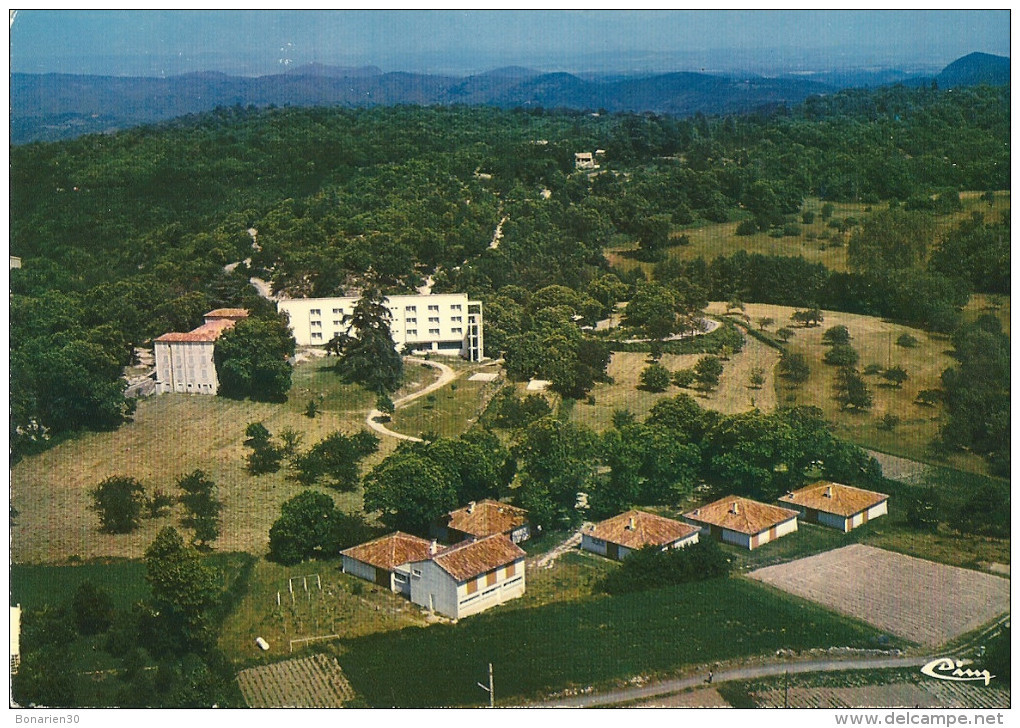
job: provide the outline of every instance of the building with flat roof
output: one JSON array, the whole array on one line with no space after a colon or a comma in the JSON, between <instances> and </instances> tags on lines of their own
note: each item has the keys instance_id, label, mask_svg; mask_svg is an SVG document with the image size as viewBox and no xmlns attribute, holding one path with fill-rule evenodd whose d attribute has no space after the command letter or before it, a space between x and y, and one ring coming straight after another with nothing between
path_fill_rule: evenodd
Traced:
<instances>
[{"instance_id":1,"label":"building with flat roof","mask_svg":"<svg viewBox=\"0 0 1020 728\"><path fill-rule=\"evenodd\" d=\"M416 352L457 355L472 361L480 361L484 355L482 303L478 301L471 301L465 293L394 295L386 297L386 305L391 315L389 324L394 346L403 353ZM334 337L344 334L355 335L346 319L352 312L359 299L355 297L336 297L332 298L311 298L282 300L278 304L278 310L287 313L292 334L298 346L324 346Z\"/></svg>"},{"instance_id":2,"label":"building with flat roof","mask_svg":"<svg viewBox=\"0 0 1020 728\"><path fill-rule=\"evenodd\" d=\"M218 382L214 361L214 347L217 339L240 320L249 316L246 309L216 309L205 314L203 325L189 332L182 333L174 332L164 334L154 340L154 356L156 368L156 380L155 393L166 393L217 394Z\"/></svg>"}]
</instances>

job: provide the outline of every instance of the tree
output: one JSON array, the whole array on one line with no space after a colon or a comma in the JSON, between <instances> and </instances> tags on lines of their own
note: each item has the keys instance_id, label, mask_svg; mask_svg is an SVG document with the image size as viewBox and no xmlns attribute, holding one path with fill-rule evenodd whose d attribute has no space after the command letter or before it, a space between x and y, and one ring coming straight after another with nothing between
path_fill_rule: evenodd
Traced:
<instances>
[{"instance_id":1,"label":"tree","mask_svg":"<svg viewBox=\"0 0 1020 728\"><path fill-rule=\"evenodd\" d=\"M71 611L75 626L79 633L83 635L94 635L107 631L112 624L114 609L112 598L106 591L98 588L87 579L81 583L74 593L71 600Z\"/></svg>"},{"instance_id":2,"label":"tree","mask_svg":"<svg viewBox=\"0 0 1020 728\"><path fill-rule=\"evenodd\" d=\"M928 244L934 237L934 222L930 214L897 210L877 211L865 219L861 226L851 236L847 252L847 261L851 269L858 272L879 272L922 267L927 260Z\"/></svg>"},{"instance_id":3,"label":"tree","mask_svg":"<svg viewBox=\"0 0 1020 728\"><path fill-rule=\"evenodd\" d=\"M309 400L305 410L305 416L313 420L318 413L318 406L317 402L313 399Z\"/></svg>"},{"instance_id":4,"label":"tree","mask_svg":"<svg viewBox=\"0 0 1020 728\"><path fill-rule=\"evenodd\" d=\"M451 473L436 463L419 449L404 447L397 450L374 468L364 479L364 500L366 512L380 511L379 520L392 529L422 534L426 533L431 522L456 507L457 503L456 483Z\"/></svg>"},{"instance_id":5,"label":"tree","mask_svg":"<svg viewBox=\"0 0 1020 728\"><path fill-rule=\"evenodd\" d=\"M621 567L609 573L602 582L602 589L611 594L620 594L661 588L668 585L698 581L723 576L730 571L730 559L714 539L703 539L694 544L679 548L665 548L650 546L632 552L624 559Z\"/></svg>"},{"instance_id":6,"label":"tree","mask_svg":"<svg viewBox=\"0 0 1020 728\"><path fill-rule=\"evenodd\" d=\"M216 634L213 627L210 611L217 604L219 596L214 571L203 563L201 558L195 550L186 546L178 532L170 526L162 530L145 552L146 576L151 595L148 601L149 611L147 616L149 638L156 653L167 652L181 655L191 652L203 653L215 647Z\"/></svg>"},{"instance_id":7,"label":"tree","mask_svg":"<svg viewBox=\"0 0 1020 728\"><path fill-rule=\"evenodd\" d=\"M872 396L864 380L853 366L842 366L837 373L835 387L837 400L843 405L844 409L865 410L870 408L872 404Z\"/></svg>"},{"instance_id":8,"label":"tree","mask_svg":"<svg viewBox=\"0 0 1020 728\"><path fill-rule=\"evenodd\" d=\"M666 390L670 384L671 376L669 370L658 364L651 364L644 369L640 376L640 387L651 392L662 392Z\"/></svg>"},{"instance_id":9,"label":"tree","mask_svg":"<svg viewBox=\"0 0 1020 728\"><path fill-rule=\"evenodd\" d=\"M775 321L772 317L764 316L758 318L757 321L760 330L763 331L773 325Z\"/></svg>"},{"instance_id":10,"label":"tree","mask_svg":"<svg viewBox=\"0 0 1020 728\"><path fill-rule=\"evenodd\" d=\"M93 509L99 514L101 529L108 533L129 533L139 526L142 507L144 500L144 486L134 478L123 476L111 476L103 481L91 491L93 498Z\"/></svg>"},{"instance_id":11,"label":"tree","mask_svg":"<svg viewBox=\"0 0 1020 728\"><path fill-rule=\"evenodd\" d=\"M851 337L846 326L842 325L838 325L829 328L823 333L822 338L823 342L830 345L849 344Z\"/></svg>"},{"instance_id":12,"label":"tree","mask_svg":"<svg viewBox=\"0 0 1020 728\"><path fill-rule=\"evenodd\" d=\"M177 486L184 492L180 499L187 512L183 521L184 525L194 530L193 544L205 548L219 537L220 529L220 513L223 507L222 503L217 499L215 483L201 470L196 470L178 479Z\"/></svg>"},{"instance_id":13,"label":"tree","mask_svg":"<svg viewBox=\"0 0 1020 728\"><path fill-rule=\"evenodd\" d=\"M358 434L350 436L338 431L331 434L316 444L306 453L297 457L295 463L298 473L298 480L306 485L314 484L324 477L327 478L327 485L342 491L350 491L356 489L359 478L359 464L362 459L378 450L379 438L366 430L362 430Z\"/></svg>"},{"instance_id":14,"label":"tree","mask_svg":"<svg viewBox=\"0 0 1020 728\"><path fill-rule=\"evenodd\" d=\"M719 378L723 372L723 365L719 358L712 356L703 356L697 363L694 368L695 372L695 376L700 385L705 389L711 389L718 385Z\"/></svg>"},{"instance_id":15,"label":"tree","mask_svg":"<svg viewBox=\"0 0 1020 728\"><path fill-rule=\"evenodd\" d=\"M391 314L385 304L386 299L378 289L369 287L365 290L355 306L353 312L345 317L344 322L355 335L344 335L338 344L339 359L335 369L345 381L361 383L370 390L380 393L397 390L403 375L403 360L395 349L389 323Z\"/></svg>"},{"instance_id":16,"label":"tree","mask_svg":"<svg viewBox=\"0 0 1020 728\"><path fill-rule=\"evenodd\" d=\"M765 382L764 370L760 367L753 367L749 376L749 387L756 389L761 389Z\"/></svg>"},{"instance_id":17,"label":"tree","mask_svg":"<svg viewBox=\"0 0 1020 728\"><path fill-rule=\"evenodd\" d=\"M779 363L779 374L786 379L795 384L801 384L809 379L810 373L810 367L804 355L799 353L784 352Z\"/></svg>"},{"instance_id":18,"label":"tree","mask_svg":"<svg viewBox=\"0 0 1020 728\"><path fill-rule=\"evenodd\" d=\"M860 358L856 350L848 344L836 344L829 349L823 357L823 361L827 364L842 367L854 367Z\"/></svg>"},{"instance_id":19,"label":"tree","mask_svg":"<svg viewBox=\"0 0 1020 728\"><path fill-rule=\"evenodd\" d=\"M795 331L793 329L786 327L782 327L776 330L777 337L783 342L786 342L795 335Z\"/></svg>"},{"instance_id":20,"label":"tree","mask_svg":"<svg viewBox=\"0 0 1020 728\"><path fill-rule=\"evenodd\" d=\"M907 333L902 333L896 340L896 345L906 348L913 348L917 346L918 340L913 336Z\"/></svg>"},{"instance_id":21,"label":"tree","mask_svg":"<svg viewBox=\"0 0 1020 728\"><path fill-rule=\"evenodd\" d=\"M791 319L796 322L800 323L805 327L817 326L825 319L819 307L813 307L805 310L797 310L791 315Z\"/></svg>"},{"instance_id":22,"label":"tree","mask_svg":"<svg viewBox=\"0 0 1020 728\"><path fill-rule=\"evenodd\" d=\"M687 388L692 385L696 378L696 374L693 368L683 368L674 372L672 380L674 385L681 388Z\"/></svg>"},{"instance_id":23,"label":"tree","mask_svg":"<svg viewBox=\"0 0 1020 728\"><path fill-rule=\"evenodd\" d=\"M638 219L634 224L639 241L639 247L646 260L656 260L662 256L664 249L669 245L669 235L671 227L670 217L666 215L650 215Z\"/></svg>"},{"instance_id":24,"label":"tree","mask_svg":"<svg viewBox=\"0 0 1020 728\"><path fill-rule=\"evenodd\" d=\"M901 388L903 383L909 378L905 369L901 366L897 365L889 368L882 372L882 377L889 382L896 388Z\"/></svg>"},{"instance_id":25,"label":"tree","mask_svg":"<svg viewBox=\"0 0 1020 728\"><path fill-rule=\"evenodd\" d=\"M935 389L925 389L918 392L916 399L916 403L925 406L932 406L940 401L942 397L942 393L941 390Z\"/></svg>"},{"instance_id":26,"label":"tree","mask_svg":"<svg viewBox=\"0 0 1020 728\"><path fill-rule=\"evenodd\" d=\"M362 542L371 536L371 531L360 514L346 514L339 510L329 496L315 491L305 490L287 501L281 507L281 515L270 528L270 559L285 564L294 564L304 560L316 558L335 558L340 550Z\"/></svg>"},{"instance_id":27,"label":"tree","mask_svg":"<svg viewBox=\"0 0 1020 728\"><path fill-rule=\"evenodd\" d=\"M705 432L710 426L710 415L700 407L693 397L685 393L666 399L660 399L651 409L644 423L652 426L661 427L670 432L678 439L684 442L695 442L700 441Z\"/></svg>"},{"instance_id":28,"label":"tree","mask_svg":"<svg viewBox=\"0 0 1020 728\"><path fill-rule=\"evenodd\" d=\"M219 384L218 393L225 397L238 398L248 398L261 401L283 401L291 385L291 365L286 359L294 355L295 341L283 316L262 317L250 316L238 321L233 328L224 331L217 341L214 351L214 358Z\"/></svg>"},{"instance_id":29,"label":"tree","mask_svg":"<svg viewBox=\"0 0 1020 728\"><path fill-rule=\"evenodd\" d=\"M743 220L736 226L735 234L739 236L749 236L755 234L758 230L757 224L752 220Z\"/></svg>"},{"instance_id":30,"label":"tree","mask_svg":"<svg viewBox=\"0 0 1020 728\"><path fill-rule=\"evenodd\" d=\"M835 207L831 202L827 202L822 205L820 213L822 219L826 220L832 217Z\"/></svg>"},{"instance_id":31,"label":"tree","mask_svg":"<svg viewBox=\"0 0 1020 728\"><path fill-rule=\"evenodd\" d=\"M625 309L624 325L642 329L649 338L663 340L679 330L677 313L678 302L674 293L665 287L649 283L639 284L636 292Z\"/></svg>"},{"instance_id":32,"label":"tree","mask_svg":"<svg viewBox=\"0 0 1020 728\"><path fill-rule=\"evenodd\" d=\"M271 434L262 422L252 422L246 428L245 433L247 438L244 444L252 450L246 458L247 470L253 475L276 472L279 470L284 451L272 442Z\"/></svg>"}]
</instances>

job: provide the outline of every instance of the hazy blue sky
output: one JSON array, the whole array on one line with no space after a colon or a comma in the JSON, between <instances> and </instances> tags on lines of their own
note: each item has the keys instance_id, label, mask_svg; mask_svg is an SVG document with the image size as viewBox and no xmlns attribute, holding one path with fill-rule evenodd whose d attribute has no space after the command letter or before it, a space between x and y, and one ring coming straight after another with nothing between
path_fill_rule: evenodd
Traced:
<instances>
[{"instance_id":1,"label":"hazy blue sky","mask_svg":"<svg viewBox=\"0 0 1020 728\"><path fill-rule=\"evenodd\" d=\"M10 33L12 70L35 72L176 73L193 69L262 73L287 65L311 62L378 65L385 70L443 70L482 71L496 64L575 65L587 58L605 65L606 54L694 54L736 48L747 58L790 65L799 54L810 64L832 62L864 64L894 60L941 65L972 51L1009 55L1009 11L396 11L24 11L19 12ZM703 56L724 63L725 53Z\"/></svg>"}]
</instances>

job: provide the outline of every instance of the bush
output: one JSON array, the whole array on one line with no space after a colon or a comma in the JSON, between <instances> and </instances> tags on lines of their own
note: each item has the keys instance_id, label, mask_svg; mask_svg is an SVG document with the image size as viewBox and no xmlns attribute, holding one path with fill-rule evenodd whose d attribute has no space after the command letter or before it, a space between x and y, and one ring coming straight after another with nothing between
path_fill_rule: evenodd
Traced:
<instances>
[{"instance_id":1,"label":"bush","mask_svg":"<svg viewBox=\"0 0 1020 728\"><path fill-rule=\"evenodd\" d=\"M804 211L801 217L803 224L808 225L813 224L815 220L816 215L814 211Z\"/></svg>"},{"instance_id":2,"label":"bush","mask_svg":"<svg viewBox=\"0 0 1020 728\"><path fill-rule=\"evenodd\" d=\"M823 357L823 361L828 364L841 367L853 367L858 363L859 356L855 349L848 344L838 344L831 347Z\"/></svg>"},{"instance_id":3,"label":"bush","mask_svg":"<svg viewBox=\"0 0 1020 728\"><path fill-rule=\"evenodd\" d=\"M882 373L882 377L889 382L896 388L900 388L905 381L909 378L905 369L901 366L895 366L887 369Z\"/></svg>"},{"instance_id":4,"label":"bush","mask_svg":"<svg viewBox=\"0 0 1020 728\"><path fill-rule=\"evenodd\" d=\"M640 376L640 388L653 392L662 392L666 390L670 384L671 378L669 370L659 364L655 363L646 367L642 372Z\"/></svg>"},{"instance_id":5,"label":"bush","mask_svg":"<svg viewBox=\"0 0 1020 728\"><path fill-rule=\"evenodd\" d=\"M124 476L113 476L104 480L92 491L93 501L92 507L99 515L101 530L108 533L128 533L135 530L139 525L144 498L144 488L140 482L133 478Z\"/></svg>"},{"instance_id":6,"label":"bush","mask_svg":"<svg viewBox=\"0 0 1020 728\"><path fill-rule=\"evenodd\" d=\"M846 326L842 325L838 325L829 328L824 333L822 337L823 342L830 345L843 344L848 344L852 339Z\"/></svg>"},{"instance_id":7,"label":"bush","mask_svg":"<svg viewBox=\"0 0 1020 728\"><path fill-rule=\"evenodd\" d=\"M919 342L915 337L907 333L903 333L896 340L896 345L906 348L915 348Z\"/></svg>"},{"instance_id":8,"label":"bush","mask_svg":"<svg viewBox=\"0 0 1020 728\"><path fill-rule=\"evenodd\" d=\"M886 413L879 422L879 429L890 431L894 430L900 422L900 418L896 415L891 413Z\"/></svg>"},{"instance_id":9,"label":"bush","mask_svg":"<svg viewBox=\"0 0 1020 728\"><path fill-rule=\"evenodd\" d=\"M603 590L611 594L618 594L655 589L670 585L704 580L725 575L730 570L730 561L715 540L706 539L683 548L672 548L662 551L660 547L650 546L631 553L624 559L620 568L607 575L602 585Z\"/></svg>"},{"instance_id":10,"label":"bush","mask_svg":"<svg viewBox=\"0 0 1020 728\"><path fill-rule=\"evenodd\" d=\"M801 354L797 353L784 353L779 364L779 372L782 377L796 384L802 383L808 379L810 374L810 368L805 357Z\"/></svg>"},{"instance_id":11,"label":"bush","mask_svg":"<svg viewBox=\"0 0 1020 728\"><path fill-rule=\"evenodd\" d=\"M736 235L743 236L749 236L755 234L758 230L758 228L754 221L750 220L743 220L738 225L736 229Z\"/></svg>"},{"instance_id":12,"label":"bush","mask_svg":"<svg viewBox=\"0 0 1020 728\"><path fill-rule=\"evenodd\" d=\"M782 232L783 236L789 237L794 236L800 236L802 233L802 229L799 224L793 223L786 223L783 227Z\"/></svg>"},{"instance_id":13,"label":"bush","mask_svg":"<svg viewBox=\"0 0 1020 728\"><path fill-rule=\"evenodd\" d=\"M882 373L883 369L882 365L877 363L872 363L867 365L863 371L863 375L876 375Z\"/></svg>"},{"instance_id":14,"label":"bush","mask_svg":"<svg viewBox=\"0 0 1020 728\"><path fill-rule=\"evenodd\" d=\"M80 584L72 596L71 605L71 611L77 631L83 635L93 635L102 633L108 630L112 623L114 611L113 600L107 592L94 586L91 582L86 580Z\"/></svg>"},{"instance_id":15,"label":"bush","mask_svg":"<svg viewBox=\"0 0 1020 728\"><path fill-rule=\"evenodd\" d=\"M697 376L693 368L686 368L675 371L673 375L673 384L681 388L689 388L694 382Z\"/></svg>"},{"instance_id":16,"label":"bush","mask_svg":"<svg viewBox=\"0 0 1020 728\"><path fill-rule=\"evenodd\" d=\"M832 214L833 215L835 208L832 202L827 202L822 205L821 210L821 217L823 220L831 218Z\"/></svg>"}]
</instances>

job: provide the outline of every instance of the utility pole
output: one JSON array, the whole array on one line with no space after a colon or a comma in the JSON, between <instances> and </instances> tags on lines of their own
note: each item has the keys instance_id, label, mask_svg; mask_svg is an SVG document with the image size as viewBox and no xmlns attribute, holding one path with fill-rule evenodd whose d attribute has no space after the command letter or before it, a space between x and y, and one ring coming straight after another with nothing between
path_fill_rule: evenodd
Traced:
<instances>
[{"instance_id":1,"label":"utility pole","mask_svg":"<svg viewBox=\"0 0 1020 728\"><path fill-rule=\"evenodd\" d=\"M493 674L492 664L488 662L488 686L485 685L479 682L476 683L480 688L488 692L490 708L494 708L494 697Z\"/></svg>"}]
</instances>

